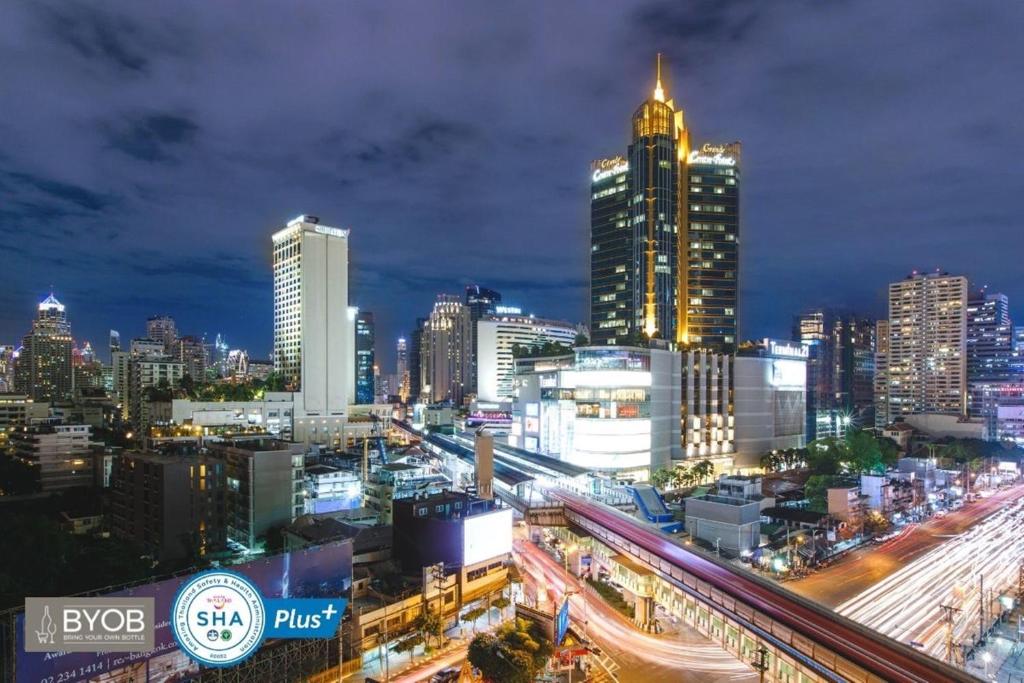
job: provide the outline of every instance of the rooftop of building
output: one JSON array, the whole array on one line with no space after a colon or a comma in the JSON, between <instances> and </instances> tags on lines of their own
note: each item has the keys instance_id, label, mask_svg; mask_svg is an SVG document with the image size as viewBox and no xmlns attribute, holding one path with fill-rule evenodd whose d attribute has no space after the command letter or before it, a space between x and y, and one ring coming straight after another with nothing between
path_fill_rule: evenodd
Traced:
<instances>
[{"instance_id":1,"label":"rooftop of building","mask_svg":"<svg viewBox=\"0 0 1024 683\"><path fill-rule=\"evenodd\" d=\"M697 495L686 499L684 501L697 500L712 503L733 506L743 506L753 504L758 504L763 497L759 495L751 497L746 497L742 498L712 494Z\"/></svg>"},{"instance_id":2,"label":"rooftop of building","mask_svg":"<svg viewBox=\"0 0 1024 683\"><path fill-rule=\"evenodd\" d=\"M243 437L234 437L226 438L221 441L209 442L209 448L213 450L231 448L246 451L251 453L285 451L291 451L293 445L280 439L272 438L260 435L249 438Z\"/></svg>"},{"instance_id":3,"label":"rooftop of building","mask_svg":"<svg viewBox=\"0 0 1024 683\"><path fill-rule=\"evenodd\" d=\"M787 507L770 507L762 510L762 515L768 518L799 523L814 524L820 523L823 519L828 517L828 513L822 513L807 509Z\"/></svg>"}]
</instances>

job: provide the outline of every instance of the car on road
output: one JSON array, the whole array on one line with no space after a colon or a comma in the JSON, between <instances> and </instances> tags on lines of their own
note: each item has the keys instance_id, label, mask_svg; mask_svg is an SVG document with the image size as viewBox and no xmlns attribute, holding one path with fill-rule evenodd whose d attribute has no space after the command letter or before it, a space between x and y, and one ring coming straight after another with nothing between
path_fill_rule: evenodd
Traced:
<instances>
[{"instance_id":1,"label":"car on road","mask_svg":"<svg viewBox=\"0 0 1024 683\"><path fill-rule=\"evenodd\" d=\"M457 680L460 674L460 667L449 667L438 672L431 677L431 683L450 683Z\"/></svg>"}]
</instances>

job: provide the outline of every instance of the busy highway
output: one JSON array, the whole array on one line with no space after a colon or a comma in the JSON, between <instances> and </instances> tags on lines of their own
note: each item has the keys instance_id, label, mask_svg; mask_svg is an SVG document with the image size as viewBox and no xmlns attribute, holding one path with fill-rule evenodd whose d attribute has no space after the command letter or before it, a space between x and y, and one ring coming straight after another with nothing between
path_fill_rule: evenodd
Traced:
<instances>
[{"instance_id":1,"label":"busy highway","mask_svg":"<svg viewBox=\"0 0 1024 683\"><path fill-rule=\"evenodd\" d=\"M1000 596L1015 594L1024 556L1024 499L1018 499L976 526L953 537L837 608L838 612L897 640L910 644L935 657L942 659L955 655L960 643L971 643L977 638L983 606L981 596L984 590L985 627L994 617L993 610L1001 609ZM948 623L943 605L950 606L952 620ZM947 652L947 640L955 644L951 652Z\"/></svg>"}]
</instances>

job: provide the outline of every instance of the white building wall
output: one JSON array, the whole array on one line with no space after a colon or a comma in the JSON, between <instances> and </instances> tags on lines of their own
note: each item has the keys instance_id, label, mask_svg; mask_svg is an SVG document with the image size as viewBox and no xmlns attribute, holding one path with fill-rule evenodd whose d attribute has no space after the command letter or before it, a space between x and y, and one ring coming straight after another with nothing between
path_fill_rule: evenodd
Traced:
<instances>
[{"instance_id":1,"label":"white building wall","mask_svg":"<svg viewBox=\"0 0 1024 683\"><path fill-rule=\"evenodd\" d=\"M551 342L572 346L576 335L576 327L566 322L538 319L525 316L505 316L480 319L477 323L477 360L478 374L477 381L478 399L488 401L496 401L512 398L514 394L513 378L514 372L513 346L518 345L528 347Z\"/></svg>"}]
</instances>

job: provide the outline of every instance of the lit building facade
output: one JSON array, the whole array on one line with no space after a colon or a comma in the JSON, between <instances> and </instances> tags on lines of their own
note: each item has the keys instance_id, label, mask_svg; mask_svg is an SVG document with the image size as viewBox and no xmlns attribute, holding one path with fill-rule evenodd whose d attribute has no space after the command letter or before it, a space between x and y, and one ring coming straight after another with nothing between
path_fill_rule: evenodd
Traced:
<instances>
[{"instance_id":1,"label":"lit building facade","mask_svg":"<svg viewBox=\"0 0 1024 683\"><path fill-rule=\"evenodd\" d=\"M403 337L398 339L396 345L396 374L398 378L398 391L399 397L402 403L408 402L410 394L410 383L409 352L407 340Z\"/></svg>"},{"instance_id":2,"label":"lit building facade","mask_svg":"<svg viewBox=\"0 0 1024 683\"><path fill-rule=\"evenodd\" d=\"M317 217L303 215L293 220L273 235L274 302L274 367L292 390L297 390L294 439L329 444L338 441L355 391L355 310L348 306L348 269L349 231L320 224Z\"/></svg>"},{"instance_id":3,"label":"lit building facade","mask_svg":"<svg viewBox=\"0 0 1024 683\"><path fill-rule=\"evenodd\" d=\"M968 409L971 415L984 415L983 400L984 387L991 384L1010 381L1014 374L1014 328L1010 319L1008 297L1002 294L981 291L969 296L966 317L966 368L968 388Z\"/></svg>"},{"instance_id":4,"label":"lit building facade","mask_svg":"<svg viewBox=\"0 0 1024 683\"><path fill-rule=\"evenodd\" d=\"M91 429L89 425L35 424L18 427L9 435L14 457L32 468L39 482L42 492L47 493L74 487L92 485L93 475L93 463Z\"/></svg>"},{"instance_id":5,"label":"lit building facade","mask_svg":"<svg viewBox=\"0 0 1024 683\"><path fill-rule=\"evenodd\" d=\"M509 436L510 443L531 450L548 453L586 469L625 478L646 479L653 469L668 467L672 460L682 457L679 426L681 374L679 353L667 350L614 346L577 347L572 357L534 359L520 367L524 374L515 379L521 386L513 408L513 420Z\"/></svg>"},{"instance_id":6,"label":"lit building facade","mask_svg":"<svg viewBox=\"0 0 1024 683\"><path fill-rule=\"evenodd\" d=\"M734 449L735 425L732 404L732 392L733 356L711 351L689 349L682 353L682 383L681 414L683 455L687 458L719 460L717 469L724 470L731 464Z\"/></svg>"},{"instance_id":7,"label":"lit building facade","mask_svg":"<svg viewBox=\"0 0 1024 683\"><path fill-rule=\"evenodd\" d=\"M619 344L639 341L638 334L725 353L733 351L739 338L738 319L740 216L740 143L691 145L683 110L668 98L662 85L660 55L653 94L634 112L627 156L594 161L591 179L591 335L595 344Z\"/></svg>"},{"instance_id":8,"label":"lit building facade","mask_svg":"<svg viewBox=\"0 0 1024 683\"><path fill-rule=\"evenodd\" d=\"M598 345L625 343L635 328L636 316L632 279L635 275L632 265L634 232L630 217L631 186L628 160L621 157L593 161L591 182L590 314L591 344Z\"/></svg>"},{"instance_id":9,"label":"lit building facade","mask_svg":"<svg viewBox=\"0 0 1024 683\"><path fill-rule=\"evenodd\" d=\"M469 349L470 353L469 364L469 370L466 383L466 393L477 393L478 362L476 357L477 343L477 322L487 316L495 313L502 300L501 294L494 290L478 285L470 285L466 287L464 303L468 309L471 327Z\"/></svg>"},{"instance_id":10,"label":"lit building facade","mask_svg":"<svg viewBox=\"0 0 1024 683\"><path fill-rule=\"evenodd\" d=\"M166 354L173 355L177 338L177 330L175 321L171 316L165 315L159 315L148 318L146 326L147 337L162 343Z\"/></svg>"},{"instance_id":11,"label":"lit building facade","mask_svg":"<svg viewBox=\"0 0 1024 683\"><path fill-rule=\"evenodd\" d=\"M460 406L469 392L467 386L471 371L471 351L472 329L470 309L456 295L439 294L426 326L421 344L426 367L422 368L426 382L424 389L430 402L448 401Z\"/></svg>"},{"instance_id":12,"label":"lit building facade","mask_svg":"<svg viewBox=\"0 0 1024 683\"><path fill-rule=\"evenodd\" d=\"M806 438L808 442L819 438L843 436L850 427L874 425L875 321L855 315L843 314L826 309L815 309L794 316L792 340L805 344L809 350L807 362Z\"/></svg>"},{"instance_id":13,"label":"lit building facade","mask_svg":"<svg viewBox=\"0 0 1024 683\"><path fill-rule=\"evenodd\" d=\"M571 348L576 337L576 328L571 323L517 315L492 315L477 321L478 398L487 401L500 401L513 398L514 392L514 348L518 346L524 349L549 343L559 343Z\"/></svg>"},{"instance_id":14,"label":"lit building facade","mask_svg":"<svg viewBox=\"0 0 1024 683\"><path fill-rule=\"evenodd\" d=\"M684 251L687 255L681 266L684 271L681 307L682 311L681 326L686 334L679 339L694 346L728 353L735 349L738 336L739 299L740 171L740 143L705 144L699 149L690 151L687 159L685 184L687 197Z\"/></svg>"},{"instance_id":15,"label":"lit building facade","mask_svg":"<svg viewBox=\"0 0 1024 683\"><path fill-rule=\"evenodd\" d=\"M966 413L966 355L968 284L966 277L937 273L915 273L889 286L889 325L883 402L887 410L884 423L891 423L901 416L922 413L930 413L962 415Z\"/></svg>"},{"instance_id":16,"label":"lit building facade","mask_svg":"<svg viewBox=\"0 0 1024 683\"><path fill-rule=\"evenodd\" d=\"M806 363L809 353L808 347L799 343L767 339L758 344L741 348L733 359L733 400L735 468L745 470L760 467L760 457L774 450L801 448L806 445Z\"/></svg>"},{"instance_id":17,"label":"lit building facade","mask_svg":"<svg viewBox=\"0 0 1024 683\"><path fill-rule=\"evenodd\" d=\"M14 377L15 391L29 395L34 401L57 401L71 398L74 386L73 381L72 351L74 346L64 305L51 294L38 305L36 318L33 322L31 331L23 338L22 347L17 359Z\"/></svg>"},{"instance_id":18,"label":"lit building facade","mask_svg":"<svg viewBox=\"0 0 1024 683\"><path fill-rule=\"evenodd\" d=\"M355 346L356 360L356 403L364 405L375 403L375 329L373 312L361 311L357 314L355 334L356 342Z\"/></svg>"}]
</instances>

